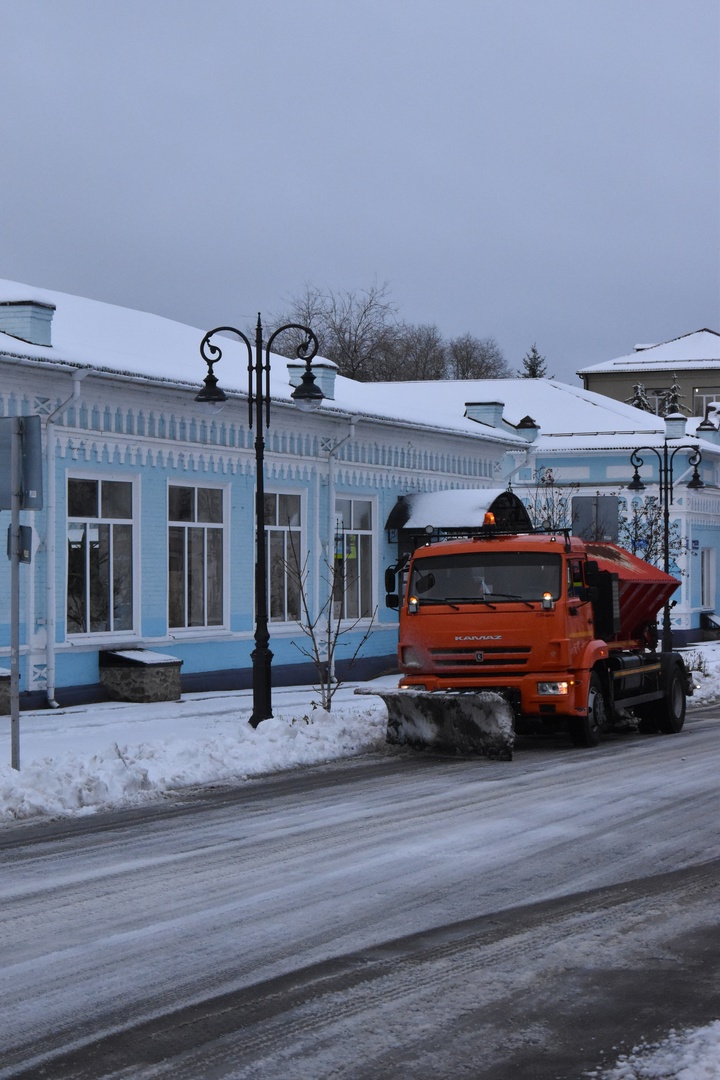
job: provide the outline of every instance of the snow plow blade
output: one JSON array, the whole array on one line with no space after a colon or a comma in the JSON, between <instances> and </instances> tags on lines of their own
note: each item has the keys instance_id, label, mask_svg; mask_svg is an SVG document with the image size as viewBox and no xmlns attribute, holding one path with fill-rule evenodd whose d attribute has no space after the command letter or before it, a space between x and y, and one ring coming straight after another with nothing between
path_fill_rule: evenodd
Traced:
<instances>
[{"instance_id":1,"label":"snow plow blade","mask_svg":"<svg viewBox=\"0 0 720 1080\"><path fill-rule=\"evenodd\" d=\"M513 715L510 705L502 695L492 692L456 692L452 691L430 692L410 689L376 690L357 688L354 693L376 695L382 699L388 709L387 742L397 744L405 744L415 748L429 747L479 754L493 759L512 760L514 741Z\"/></svg>"}]
</instances>

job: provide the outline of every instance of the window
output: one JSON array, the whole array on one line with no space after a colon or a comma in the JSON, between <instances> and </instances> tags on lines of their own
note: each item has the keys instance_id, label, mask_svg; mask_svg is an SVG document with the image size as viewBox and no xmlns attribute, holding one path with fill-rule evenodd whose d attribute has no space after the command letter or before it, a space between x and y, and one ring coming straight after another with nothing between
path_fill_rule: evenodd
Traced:
<instances>
[{"instance_id":1,"label":"window","mask_svg":"<svg viewBox=\"0 0 720 1080\"><path fill-rule=\"evenodd\" d=\"M168 503L169 530L168 537L168 568L169 624L170 628L213 626L223 625L223 493L221 489L170 485Z\"/></svg>"},{"instance_id":2,"label":"window","mask_svg":"<svg viewBox=\"0 0 720 1080\"><path fill-rule=\"evenodd\" d=\"M572 534L588 541L599 540L616 542L618 538L619 522L619 501L617 496L607 496L596 495L592 496L575 496L572 500Z\"/></svg>"},{"instance_id":3,"label":"window","mask_svg":"<svg viewBox=\"0 0 720 1080\"><path fill-rule=\"evenodd\" d=\"M693 415L705 417L709 404L720 401L720 388L704 387L700 388L696 387L693 390Z\"/></svg>"},{"instance_id":4,"label":"window","mask_svg":"<svg viewBox=\"0 0 720 1080\"><path fill-rule=\"evenodd\" d=\"M701 566L701 606L705 608L715 608L715 565L714 550L711 548L702 548L700 564Z\"/></svg>"},{"instance_id":5,"label":"window","mask_svg":"<svg viewBox=\"0 0 720 1080\"><path fill-rule=\"evenodd\" d=\"M133 558L132 483L106 480L69 478L67 496L68 518L68 564L66 613L68 634L78 634L129 631L133 629Z\"/></svg>"},{"instance_id":6,"label":"window","mask_svg":"<svg viewBox=\"0 0 720 1080\"><path fill-rule=\"evenodd\" d=\"M473 603L491 603L494 607L502 603L540 601L548 591L556 601L560 597L561 577L561 558L532 552L479 552L471 554L459 554L418 558L414 563L409 589L409 594L417 597L421 605Z\"/></svg>"},{"instance_id":7,"label":"window","mask_svg":"<svg viewBox=\"0 0 720 1080\"><path fill-rule=\"evenodd\" d=\"M372 538L372 504L370 500L348 499L336 499L336 512L335 561L333 577L334 617L352 619L371 617L373 612L372 597L373 593Z\"/></svg>"},{"instance_id":8,"label":"window","mask_svg":"<svg viewBox=\"0 0 720 1080\"><path fill-rule=\"evenodd\" d=\"M266 494L264 501L264 516L266 533L268 578L268 616L270 621L299 621L301 613L301 575L304 569L301 542L301 500L298 494Z\"/></svg>"}]
</instances>

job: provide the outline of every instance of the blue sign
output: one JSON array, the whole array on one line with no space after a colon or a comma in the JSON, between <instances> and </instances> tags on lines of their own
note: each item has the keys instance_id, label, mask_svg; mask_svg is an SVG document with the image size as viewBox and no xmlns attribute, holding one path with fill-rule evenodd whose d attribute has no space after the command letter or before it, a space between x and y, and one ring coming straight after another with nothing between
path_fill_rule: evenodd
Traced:
<instances>
[{"instance_id":1,"label":"blue sign","mask_svg":"<svg viewBox=\"0 0 720 1080\"><path fill-rule=\"evenodd\" d=\"M20 437L21 482L20 501L20 508L26 510L40 510L43 505L41 421L38 415L19 417L21 426ZM16 417L0 417L0 510L12 509L12 501L10 469L11 446L13 435L13 428Z\"/></svg>"}]
</instances>

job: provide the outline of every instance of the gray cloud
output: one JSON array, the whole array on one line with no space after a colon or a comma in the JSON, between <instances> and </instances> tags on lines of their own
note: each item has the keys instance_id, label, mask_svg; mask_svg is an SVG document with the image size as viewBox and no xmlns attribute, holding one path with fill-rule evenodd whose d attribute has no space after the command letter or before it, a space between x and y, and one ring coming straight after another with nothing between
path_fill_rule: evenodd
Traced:
<instances>
[{"instance_id":1,"label":"gray cloud","mask_svg":"<svg viewBox=\"0 0 720 1080\"><path fill-rule=\"evenodd\" d=\"M720 330L720 15L715 0L443 0L154 0L99 3L94 0L7 0L0 11L1 187L0 275L147 310L202 327L252 318L254 311L275 312L308 282L347 290L389 280L403 319L436 323L444 333L495 336L513 368L535 341L555 375L574 381L575 368L629 351L636 341L663 340L707 325Z\"/></svg>"}]
</instances>

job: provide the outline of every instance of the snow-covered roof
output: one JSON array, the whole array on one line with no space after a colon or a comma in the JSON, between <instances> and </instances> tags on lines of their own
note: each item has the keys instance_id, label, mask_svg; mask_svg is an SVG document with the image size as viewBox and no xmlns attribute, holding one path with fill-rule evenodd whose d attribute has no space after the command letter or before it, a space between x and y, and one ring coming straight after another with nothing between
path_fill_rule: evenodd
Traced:
<instances>
[{"instance_id":1,"label":"snow-covered roof","mask_svg":"<svg viewBox=\"0 0 720 1080\"><path fill-rule=\"evenodd\" d=\"M675 371L691 369L695 370L720 368L720 333L704 328L660 344L650 345L636 345L632 353L580 369L577 374L582 375L605 372L626 373L654 373L658 371L666 371L670 375Z\"/></svg>"},{"instance_id":2,"label":"snow-covered roof","mask_svg":"<svg viewBox=\"0 0 720 1080\"><path fill-rule=\"evenodd\" d=\"M485 522L485 516L488 511L497 511L499 517L505 514L520 526L530 527L530 522L521 500L506 488L488 488L484 489L458 489L430 492L409 493L399 498L386 523L386 528L400 528L408 530L422 530L430 527L441 530L482 526Z\"/></svg>"},{"instance_id":3,"label":"snow-covered roof","mask_svg":"<svg viewBox=\"0 0 720 1080\"><path fill-rule=\"evenodd\" d=\"M398 392L417 408L426 409L436 407L462 412L469 402L498 402L503 404L502 417L509 426L517 428L528 415L538 423L542 433L535 445L541 445L544 438L588 434L597 444L597 436L610 437L658 432L665 426L661 418L591 391L554 380L513 378L509 379L360 384L384 393ZM472 421L476 430L492 430L488 424Z\"/></svg>"},{"instance_id":4,"label":"snow-covered roof","mask_svg":"<svg viewBox=\"0 0 720 1080\"><path fill-rule=\"evenodd\" d=\"M52 346L34 345L0 331L0 353L74 368L86 366L115 373L200 387L207 370L198 348L207 331L144 312L0 279L0 303L33 301L55 307L52 323ZM347 413L477 436L478 426L464 416L464 402L477 393L467 382L468 395L458 405L459 394L440 392L434 382L435 391L421 400L408 393L407 387L425 385L395 383L383 384L361 383L337 375L334 399L322 407ZM225 392L247 394L247 349L242 342L225 337L214 338L223 354L214 371ZM289 401L292 391L285 357L273 356L271 362L271 398ZM508 446L525 440L509 431L487 429L484 437ZM252 339L254 329L240 328Z\"/></svg>"},{"instance_id":5,"label":"snow-covered roof","mask_svg":"<svg viewBox=\"0 0 720 1080\"><path fill-rule=\"evenodd\" d=\"M539 450L578 451L618 448L655 438L661 441L665 426L660 418L581 387L544 379L455 380L363 383L337 375L333 400L326 403L324 409L416 427L484 437L510 448L527 449L530 444L517 428L530 416L541 430L533 446ZM148 313L0 279L0 304L32 301L54 307L50 346L30 344L0 331L0 354L75 368L83 366L129 376L199 387L207 370L198 348L206 331ZM227 393L247 394L247 350L241 341L216 337L224 353L214 372ZM272 358L271 391L273 399L289 401L292 391L285 357ZM502 403L502 421L485 424L465 413L479 414L468 405L492 402ZM716 354L720 356L720 335L703 330L715 343Z\"/></svg>"}]
</instances>

